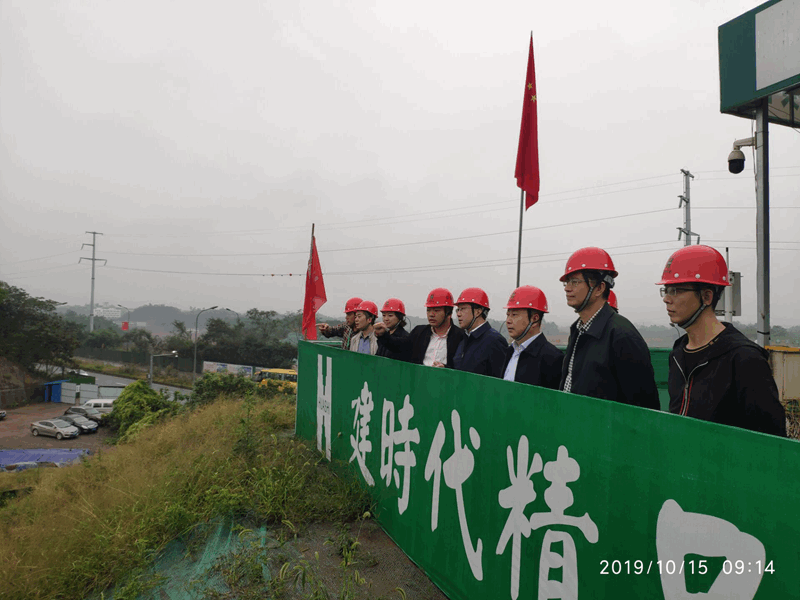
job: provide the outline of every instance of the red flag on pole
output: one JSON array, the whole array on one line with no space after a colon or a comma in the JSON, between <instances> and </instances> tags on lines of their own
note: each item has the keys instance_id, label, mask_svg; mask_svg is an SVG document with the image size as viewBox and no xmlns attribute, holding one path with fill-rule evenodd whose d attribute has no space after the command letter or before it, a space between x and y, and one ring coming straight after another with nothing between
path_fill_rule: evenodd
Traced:
<instances>
[{"instance_id":1,"label":"red flag on pole","mask_svg":"<svg viewBox=\"0 0 800 600\"><path fill-rule=\"evenodd\" d=\"M311 249L306 278L306 284L302 328L303 333L308 340L317 340L316 322L315 317L317 312L327 300L323 281L321 268L312 227L312 234Z\"/></svg>"},{"instance_id":2,"label":"red flag on pole","mask_svg":"<svg viewBox=\"0 0 800 600\"><path fill-rule=\"evenodd\" d=\"M517 184L525 193L525 206L526 210L538 201L540 183L539 176L537 105L537 103L532 34L531 36L521 124L515 176L517 180Z\"/></svg>"}]
</instances>

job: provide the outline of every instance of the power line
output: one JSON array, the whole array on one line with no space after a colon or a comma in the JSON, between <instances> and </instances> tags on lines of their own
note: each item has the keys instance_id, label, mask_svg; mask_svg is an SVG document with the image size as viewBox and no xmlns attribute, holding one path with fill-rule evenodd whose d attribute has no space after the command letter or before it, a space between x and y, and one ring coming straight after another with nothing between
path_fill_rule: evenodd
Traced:
<instances>
[{"instance_id":1,"label":"power line","mask_svg":"<svg viewBox=\"0 0 800 600\"><path fill-rule=\"evenodd\" d=\"M0 263L0 266L5 266L17 264L34 261L47 259L57 257L63 256L75 253L80 252L79 248L68 252L42 257L27 259L5 263Z\"/></svg>"},{"instance_id":2,"label":"power line","mask_svg":"<svg viewBox=\"0 0 800 600\"><path fill-rule=\"evenodd\" d=\"M456 237L381 245L333 249L327 249L326 253L368 250L399 247L404 247L434 243L440 243L505 235L518 232L515 230L481 234L476 234ZM267 256L306 255L308 251L289 251L287 252L253 253L202 254L135 253L121 252L106 252L110 254L137 256L179 257L246 257ZM580 224L594 223L602 221L611 220L661 213L676 210L675 207L634 213L549 225L527 228L523 231L535 231Z\"/></svg>"}]
</instances>

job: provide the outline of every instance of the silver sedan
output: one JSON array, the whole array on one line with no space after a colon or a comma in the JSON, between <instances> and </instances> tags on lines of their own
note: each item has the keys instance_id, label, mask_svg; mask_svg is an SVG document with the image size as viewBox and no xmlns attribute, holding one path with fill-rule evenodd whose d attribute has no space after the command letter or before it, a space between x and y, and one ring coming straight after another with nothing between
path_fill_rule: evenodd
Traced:
<instances>
[{"instance_id":1,"label":"silver sedan","mask_svg":"<svg viewBox=\"0 0 800 600\"><path fill-rule=\"evenodd\" d=\"M60 440L66 438L74 438L78 436L79 432L78 428L65 421L58 419L44 420L31 423L31 431L34 436L43 435L53 436Z\"/></svg>"}]
</instances>

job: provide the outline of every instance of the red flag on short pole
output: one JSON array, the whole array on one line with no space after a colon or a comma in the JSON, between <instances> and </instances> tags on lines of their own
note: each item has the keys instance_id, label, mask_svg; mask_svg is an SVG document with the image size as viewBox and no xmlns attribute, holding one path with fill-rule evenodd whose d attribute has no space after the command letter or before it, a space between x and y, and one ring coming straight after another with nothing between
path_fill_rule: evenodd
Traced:
<instances>
[{"instance_id":1,"label":"red flag on short pole","mask_svg":"<svg viewBox=\"0 0 800 600\"><path fill-rule=\"evenodd\" d=\"M128 331L129 329L129 322L122 322L122 330L124 331Z\"/></svg>"},{"instance_id":2,"label":"red flag on short pole","mask_svg":"<svg viewBox=\"0 0 800 600\"><path fill-rule=\"evenodd\" d=\"M317 312L327 301L319 258L312 227L312 233L311 250L306 277L306 284L303 314L302 331L306 338L310 340L317 340L316 322L315 318Z\"/></svg>"},{"instance_id":3,"label":"red flag on short pole","mask_svg":"<svg viewBox=\"0 0 800 600\"><path fill-rule=\"evenodd\" d=\"M525 193L525 206L526 210L538 201L540 183L539 174L537 105L535 73L532 36L531 34L521 125L515 176L517 180L517 184Z\"/></svg>"}]
</instances>

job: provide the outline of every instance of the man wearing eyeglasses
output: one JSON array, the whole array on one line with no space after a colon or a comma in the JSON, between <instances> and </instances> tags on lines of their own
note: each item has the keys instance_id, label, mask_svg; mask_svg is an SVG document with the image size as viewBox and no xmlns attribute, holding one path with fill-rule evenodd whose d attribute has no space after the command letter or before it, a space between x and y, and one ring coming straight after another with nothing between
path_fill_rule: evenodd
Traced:
<instances>
[{"instance_id":1,"label":"man wearing eyeglasses","mask_svg":"<svg viewBox=\"0 0 800 600\"><path fill-rule=\"evenodd\" d=\"M559 390L659 410L658 394L648 348L642 336L630 321L615 311L607 302L611 289L618 274L608 253L599 248L587 247L577 251L568 259L564 275L560 279L564 285L567 304L580 316L571 327L568 345L563 364Z\"/></svg>"},{"instance_id":2,"label":"man wearing eyeglasses","mask_svg":"<svg viewBox=\"0 0 800 600\"><path fill-rule=\"evenodd\" d=\"M670 412L709 421L786 437L785 411L779 400L777 387L768 363L768 352L749 340L729 323L719 322L714 311L725 287L730 285L725 260L719 252L709 246L695 245L676 251L667 262L660 281L662 298L672 325L684 329L687 333L676 341L670 355L668 384L670 397Z\"/></svg>"},{"instance_id":3,"label":"man wearing eyeglasses","mask_svg":"<svg viewBox=\"0 0 800 600\"><path fill-rule=\"evenodd\" d=\"M489 302L487 293L480 288L472 287L464 290L456 301L456 312L459 326L465 334L456 351L453 361L454 369L482 375L491 375L494 362L503 354L508 346L505 340L487 321L489 310Z\"/></svg>"}]
</instances>

